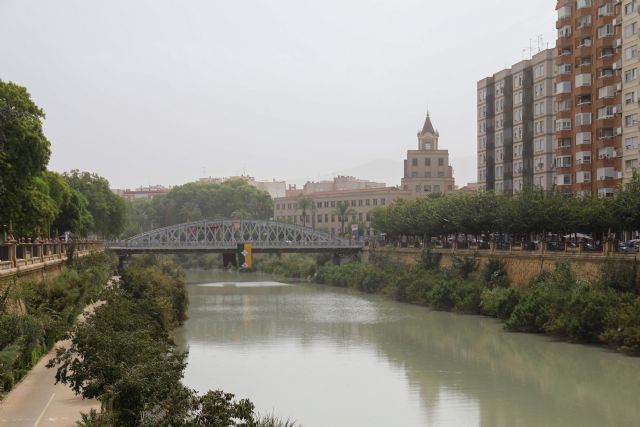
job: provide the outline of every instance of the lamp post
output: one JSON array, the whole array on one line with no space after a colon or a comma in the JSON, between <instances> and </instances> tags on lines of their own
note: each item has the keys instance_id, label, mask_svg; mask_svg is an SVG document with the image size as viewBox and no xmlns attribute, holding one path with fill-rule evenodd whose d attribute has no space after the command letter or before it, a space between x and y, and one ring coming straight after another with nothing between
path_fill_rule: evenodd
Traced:
<instances>
[{"instance_id":1,"label":"lamp post","mask_svg":"<svg viewBox=\"0 0 640 427\"><path fill-rule=\"evenodd\" d=\"M3 230L4 236L3 241L6 241L7 239L7 225L5 224L3 224Z\"/></svg>"}]
</instances>

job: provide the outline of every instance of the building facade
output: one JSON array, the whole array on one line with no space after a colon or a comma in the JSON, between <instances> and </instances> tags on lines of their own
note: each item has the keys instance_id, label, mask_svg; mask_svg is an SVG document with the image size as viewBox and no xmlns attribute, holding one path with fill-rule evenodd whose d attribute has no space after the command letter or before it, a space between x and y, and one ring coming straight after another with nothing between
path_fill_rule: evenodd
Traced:
<instances>
[{"instance_id":1,"label":"building facade","mask_svg":"<svg viewBox=\"0 0 640 427\"><path fill-rule=\"evenodd\" d=\"M428 113L422 131L418 133L418 150L407 150L407 158L404 162L404 176L401 181L402 189L410 193L412 198L424 197L433 194L447 194L455 191L455 184L452 167L450 166L448 150L439 149L439 134L434 128Z\"/></svg>"},{"instance_id":2,"label":"building facade","mask_svg":"<svg viewBox=\"0 0 640 427\"><path fill-rule=\"evenodd\" d=\"M480 81L477 85L477 121L478 185L479 189L510 193L531 187L550 189L554 185L553 142L554 135L553 108L554 60L555 50L548 49L538 53L529 60L525 60Z\"/></svg>"},{"instance_id":3,"label":"building facade","mask_svg":"<svg viewBox=\"0 0 640 427\"><path fill-rule=\"evenodd\" d=\"M345 219L345 232L349 232L352 225L357 225L367 235L371 235L374 231L371 227L371 210L380 206L384 207L397 200L410 198L411 194L394 187L379 187L375 188L353 189L334 191L320 191L316 192L294 189L286 191L288 196L274 199L274 220L309 226L337 235L341 234L342 223L336 211L338 203L346 203L351 211L349 217ZM300 206L300 202L303 198L311 200L311 206L306 209L306 218L303 217L303 212Z\"/></svg>"},{"instance_id":4,"label":"building facade","mask_svg":"<svg viewBox=\"0 0 640 427\"><path fill-rule=\"evenodd\" d=\"M134 190L128 189L117 189L111 190L116 194L128 201L139 200L150 200L157 196L166 194L172 189L159 185L154 186L140 187Z\"/></svg>"},{"instance_id":5,"label":"building facade","mask_svg":"<svg viewBox=\"0 0 640 427\"><path fill-rule=\"evenodd\" d=\"M622 141L623 125L621 95L623 85L631 83L638 78L630 70L623 76L621 48L621 9L619 0L559 0L556 7L558 14L556 26L558 30L557 49L557 73L555 90L556 184L561 193L569 195L589 195L612 196L622 181ZM625 118L625 128L633 127L633 115Z\"/></svg>"},{"instance_id":6,"label":"building facade","mask_svg":"<svg viewBox=\"0 0 640 427\"><path fill-rule=\"evenodd\" d=\"M623 179L628 182L632 177L634 172L638 169L640 157L639 145L640 131L640 80L638 76L640 72L640 66L638 50L640 43L640 34L639 30L640 18L637 0L625 0L622 5L622 75L625 79L622 86L622 115L624 124L622 146L622 155ZM630 76L627 82L626 76Z\"/></svg>"},{"instance_id":7,"label":"building facade","mask_svg":"<svg viewBox=\"0 0 640 427\"><path fill-rule=\"evenodd\" d=\"M208 177L199 179L197 183L206 184L220 184L224 182L235 180L241 180L258 189L269 193L272 198L280 197L284 197L286 192L287 186L285 181L278 181L274 179L271 181L257 181L253 177L246 175L239 175L241 176L219 177Z\"/></svg>"}]
</instances>

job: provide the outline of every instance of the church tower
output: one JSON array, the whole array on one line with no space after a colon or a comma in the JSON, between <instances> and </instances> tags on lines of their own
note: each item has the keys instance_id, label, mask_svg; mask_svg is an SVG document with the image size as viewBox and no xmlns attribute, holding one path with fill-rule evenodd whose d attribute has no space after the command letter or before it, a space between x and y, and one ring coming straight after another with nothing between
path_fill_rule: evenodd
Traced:
<instances>
[{"instance_id":1,"label":"church tower","mask_svg":"<svg viewBox=\"0 0 640 427\"><path fill-rule=\"evenodd\" d=\"M427 197L431 194L447 194L455 190L455 185L452 166L450 166L448 150L439 150L439 134L433 125L428 112L422 130L417 134L418 142L418 150L407 150L407 158L404 162L404 177L402 181L402 189L411 192L413 198Z\"/></svg>"}]
</instances>

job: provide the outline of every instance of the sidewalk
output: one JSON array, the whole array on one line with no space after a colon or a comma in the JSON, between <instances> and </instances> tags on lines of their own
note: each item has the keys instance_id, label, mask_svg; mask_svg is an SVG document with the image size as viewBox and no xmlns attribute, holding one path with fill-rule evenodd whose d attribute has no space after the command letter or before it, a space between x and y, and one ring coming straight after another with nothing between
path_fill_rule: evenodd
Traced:
<instances>
[{"instance_id":1,"label":"sidewalk","mask_svg":"<svg viewBox=\"0 0 640 427\"><path fill-rule=\"evenodd\" d=\"M58 342L50 352L42 358L0 403L0 427L76 427L76 421L80 419L80 412L88 413L91 408L100 409L100 403L96 400L85 400L80 396L76 396L69 386L61 384L54 385L56 368L49 369L45 366L55 355L55 348L66 347L71 343L67 340ZM90 312L103 302L98 302L85 308L83 314L79 315L77 321L82 323L85 312ZM106 286L112 286L113 279Z\"/></svg>"}]
</instances>

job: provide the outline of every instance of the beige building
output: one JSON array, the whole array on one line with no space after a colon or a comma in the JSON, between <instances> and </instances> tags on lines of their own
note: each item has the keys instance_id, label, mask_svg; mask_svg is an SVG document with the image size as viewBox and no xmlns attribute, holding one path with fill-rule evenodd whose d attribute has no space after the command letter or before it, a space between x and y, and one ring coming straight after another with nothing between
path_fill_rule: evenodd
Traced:
<instances>
[{"instance_id":1,"label":"beige building","mask_svg":"<svg viewBox=\"0 0 640 427\"><path fill-rule=\"evenodd\" d=\"M625 77L622 84L622 112L623 122L622 158L623 178L625 182L629 181L638 167L640 156L639 146L640 130L640 74L639 50L640 40L639 36L640 16L638 12L638 2L634 0L624 0L621 16L622 24L622 75Z\"/></svg>"},{"instance_id":2,"label":"beige building","mask_svg":"<svg viewBox=\"0 0 640 427\"><path fill-rule=\"evenodd\" d=\"M111 190L116 194L128 201L137 200L150 200L159 195L167 194L171 189L160 185L156 185L154 186L140 187L134 190L128 189L117 189Z\"/></svg>"},{"instance_id":3,"label":"beige building","mask_svg":"<svg viewBox=\"0 0 640 427\"><path fill-rule=\"evenodd\" d=\"M455 191L455 185L452 168L449 163L449 155L448 150L439 149L439 134L433 127L429 114L427 116L422 131L418 133L418 150L407 150L407 158L404 163L404 176L401 183L402 190L410 193L412 198L418 198L440 193L445 194Z\"/></svg>"},{"instance_id":4,"label":"beige building","mask_svg":"<svg viewBox=\"0 0 640 427\"><path fill-rule=\"evenodd\" d=\"M199 179L198 182L204 184L218 184L232 180L241 180L246 182L250 185L255 187L270 194L271 198L284 197L286 193L286 181L278 181L274 179L271 181L257 181L253 177L245 175L240 176L222 177L208 177Z\"/></svg>"},{"instance_id":5,"label":"beige building","mask_svg":"<svg viewBox=\"0 0 640 427\"><path fill-rule=\"evenodd\" d=\"M292 189L287 191L287 197L274 198L274 220L304 225L329 232L336 235L341 233L341 222L336 212L337 206L339 202L347 203L352 212L345 222L345 233L351 229L352 224L359 225L366 235L371 235L373 231L371 227L371 210L377 207L386 206L398 199L409 199L412 194L394 187L376 187L372 188L362 188L332 191L323 191L313 192L302 189ZM302 198L311 199L311 206L306 209L306 218L303 217L302 209L299 204ZM304 186L310 190L312 182Z\"/></svg>"}]
</instances>

